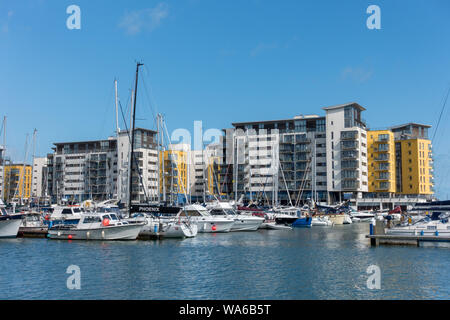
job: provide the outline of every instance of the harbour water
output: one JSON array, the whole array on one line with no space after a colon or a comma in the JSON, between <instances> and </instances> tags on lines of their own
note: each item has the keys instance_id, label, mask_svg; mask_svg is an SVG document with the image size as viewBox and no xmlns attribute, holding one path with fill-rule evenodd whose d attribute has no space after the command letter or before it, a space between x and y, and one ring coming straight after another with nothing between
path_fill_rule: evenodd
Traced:
<instances>
[{"instance_id":1,"label":"harbour water","mask_svg":"<svg viewBox=\"0 0 450 320\"><path fill-rule=\"evenodd\" d=\"M384 246L372 248L365 236L369 230L369 225L364 223L350 225L296 229L290 231L262 230L255 232L241 232L222 234L200 234L194 238L182 240L107 242L62 241L42 239L12 239L0 241L0 299L334 299L450 299L450 255L448 249L439 247L419 248L412 246ZM79 265L81 274L81 290L68 290L66 283L69 276L66 271L70 265ZM367 288L367 268L371 265L377 265L381 271L381 289L371 289Z\"/></svg>"}]
</instances>

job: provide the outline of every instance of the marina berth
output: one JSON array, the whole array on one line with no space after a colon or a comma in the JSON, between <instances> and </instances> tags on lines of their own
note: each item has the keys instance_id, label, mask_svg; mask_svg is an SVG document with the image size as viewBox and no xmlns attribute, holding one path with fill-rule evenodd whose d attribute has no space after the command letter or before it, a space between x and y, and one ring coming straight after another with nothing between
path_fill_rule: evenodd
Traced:
<instances>
[{"instance_id":1,"label":"marina berth","mask_svg":"<svg viewBox=\"0 0 450 320\"><path fill-rule=\"evenodd\" d=\"M48 238L52 239L67 240L136 240L144 224L145 223L130 223L127 221L121 219L114 213L82 213L78 224L60 224L50 227L48 231Z\"/></svg>"},{"instance_id":2,"label":"marina berth","mask_svg":"<svg viewBox=\"0 0 450 320\"><path fill-rule=\"evenodd\" d=\"M386 234L391 235L403 235L414 236L418 235L425 236L435 236L450 237L450 232L449 213L444 213L439 216L439 220L432 220L432 217L427 216L411 224L402 225L393 227L386 230Z\"/></svg>"}]
</instances>

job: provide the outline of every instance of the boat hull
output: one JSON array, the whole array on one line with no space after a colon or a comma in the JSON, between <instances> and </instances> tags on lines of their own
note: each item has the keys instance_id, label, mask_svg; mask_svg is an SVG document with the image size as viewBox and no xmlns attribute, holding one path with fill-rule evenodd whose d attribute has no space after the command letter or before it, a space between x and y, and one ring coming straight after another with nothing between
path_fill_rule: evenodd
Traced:
<instances>
[{"instance_id":1,"label":"boat hull","mask_svg":"<svg viewBox=\"0 0 450 320\"><path fill-rule=\"evenodd\" d=\"M55 228L48 230L48 236L50 239L69 240L136 240L137 237L142 228L143 224L126 224L128 225L112 226L93 229L59 228Z\"/></svg>"},{"instance_id":2,"label":"boat hull","mask_svg":"<svg viewBox=\"0 0 450 320\"><path fill-rule=\"evenodd\" d=\"M235 222L233 221L220 221L216 220L216 221L199 220L197 221L198 231L200 233L214 233L218 232L222 233L225 232L230 232Z\"/></svg>"},{"instance_id":3,"label":"boat hull","mask_svg":"<svg viewBox=\"0 0 450 320\"><path fill-rule=\"evenodd\" d=\"M12 218L8 218L0 220L0 238L16 238L21 224L22 222L21 218L11 217Z\"/></svg>"},{"instance_id":4,"label":"boat hull","mask_svg":"<svg viewBox=\"0 0 450 320\"><path fill-rule=\"evenodd\" d=\"M232 232L241 231L256 231L262 224L264 220L265 219L259 218L249 219L241 217L234 219L234 223L231 229Z\"/></svg>"}]
</instances>

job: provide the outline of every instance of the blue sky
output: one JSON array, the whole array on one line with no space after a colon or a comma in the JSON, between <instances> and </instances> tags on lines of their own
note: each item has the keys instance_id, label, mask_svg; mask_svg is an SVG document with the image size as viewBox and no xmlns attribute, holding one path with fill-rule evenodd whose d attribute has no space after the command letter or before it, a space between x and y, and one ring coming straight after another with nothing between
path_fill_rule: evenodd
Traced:
<instances>
[{"instance_id":1,"label":"blue sky","mask_svg":"<svg viewBox=\"0 0 450 320\"><path fill-rule=\"evenodd\" d=\"M446 91L450 85L450 2L446 0L424 1L272 1L266 0L90 1L72 0L8 1L1 0L0 6L0 115L8 118L7 139L8 153L17 161L23 161L26 134L38 129L36 155L45 155L55 142L106 138L114 132L113 80L118 78L120 99L124 109L129 98L137 59L145 63L139 88L137 126L155 128L148 96L155 110L164 113L169 131L180 127L192 131L194 120L202 120L204 129L231 127L231 122L289 118L299 114L323 114L321 107L355 101L366 107L364 117L371 128L377 129L407 122L418 122L436 125ZM448 124L450 113L446 108L434 142L438 192L444 197L450 193L450 145ZM69 30L66 26L66 8L73 3L81 7L81 30ZM381 8L381 30L368 30L366 8L373 3Z\"/></svg>"}]
</instances>

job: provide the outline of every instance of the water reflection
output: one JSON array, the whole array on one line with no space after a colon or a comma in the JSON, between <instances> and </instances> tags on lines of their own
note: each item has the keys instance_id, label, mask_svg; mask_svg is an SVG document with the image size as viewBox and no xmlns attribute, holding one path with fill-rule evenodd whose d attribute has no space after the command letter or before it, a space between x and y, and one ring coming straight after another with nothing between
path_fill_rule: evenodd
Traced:
<instances>
[{"instance_id":1,"label":"water reflection","mask_svg":"<svg viewBox=\"0 0 450 320\"><path fill-rule=\"evenodd\" d=\"M200 234L195 238L182 240L111 242L52 241L45 239L15 239L0 241L0 299L429 299L449 299L450 277L447 270L450 259L447 248L419 248L407 246L386 246L371 248L365 236L368 232L368 224L361 223L352 225L305 229L295 229L291 231L269 230L223 234ZM81 290L68 290L66 286L66 268L72 264L80 266L82 279ZM381 290L369 290L366 285L367 277L366 270L369 265L378 265L381 270Z\"/></svg>"}]
</instances>

